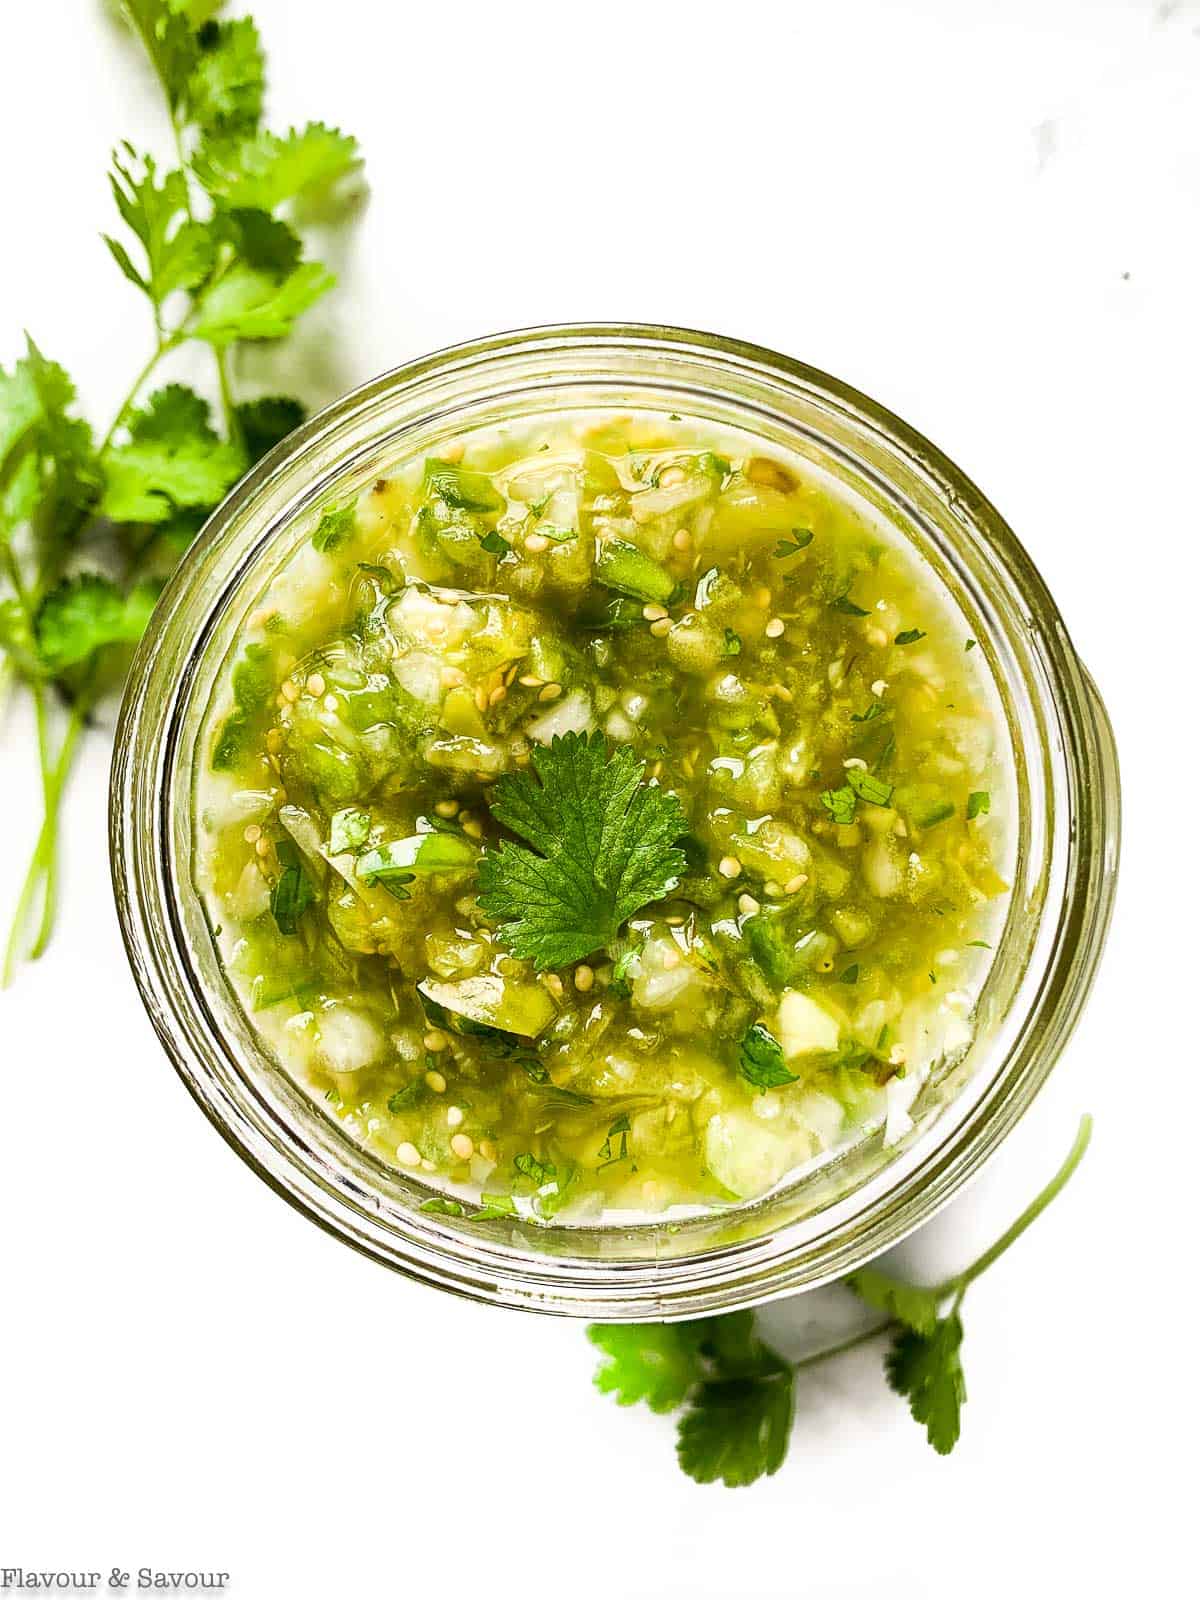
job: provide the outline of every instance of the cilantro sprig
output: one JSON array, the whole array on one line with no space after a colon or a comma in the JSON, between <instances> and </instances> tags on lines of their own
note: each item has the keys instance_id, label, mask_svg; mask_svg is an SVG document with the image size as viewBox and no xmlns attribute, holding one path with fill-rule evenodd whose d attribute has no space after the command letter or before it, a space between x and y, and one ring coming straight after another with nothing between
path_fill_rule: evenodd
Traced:
<instances>
[{"instance_id":1,"label":"cilantro sprig","mask_svg":"<svg viewBox=\"0 0 1200 1600\"><path fill-rule=\"evenodd\" d=\"M961 1355L963 1339L962 1304L968 1288L1010 1248L1062 1190L1078 1166L1090 1141L1093 1120L1085 1115L1064 1164L1009 1228L969 1267L931 1288L913 1285L871 1266L847 1277L844 1284L883 1319L858 1334L796 1362L789 1362L758 1335L754 1313L746 1311L686 1323L591 1325L587 1334L603 1355L594 1385L624 1406L643 1403L657 1413L678 1413L677 1456L681 1469L698 1482L743 1486L776 1472L785 1460L790 1440L797 1384L807 1370L886 1335L890 1338L883 1369L890 1388L905 1401L935 1452L950 1454L960 1437L962 1408L967 1398Z\"/></svg>"},{"instance_id":2,"label":"cilantro sprig","mask_svg":"<svg viewBox=\"0 0 1200 1600\"><path fill-rule=\"evenodd\" d=\"M611 749L600 732L588 735L569 733L532 752L532 771L505 775L497 782L491 808L495 820L527 843L505 841L485 854L479 866L479 905L499 923L501 936L516 955L544 969L571 963L610 943L628 918L675 887L687 864L676 843L688 826L678 798L643 780L644 764L627 745Z\"/></svg>"},{"instance_id":3,"label":"cilantro sprig","mask_svg":"<svg viewBox=\"0 0 1200 1600\"><path fill-rule=\"evenodd\" d=\"M124 0L121 9L142 44L162 91L175 156L166 163L124 141L113 154L109 181L119 224L103 240L119 271L147 302L152 345L102 437L76 411L74 385L27 335L25 353L8 371L0 366L0 697L22 684L32 699L42 783L43 819L12 924L2 975L7 982L21 959L43 953L55 916L59 811L70 768L96 702L119 687L130 649L142 633L164 577L208 515L249 467L303 420L306 408L293 397L234 398L231 359L242 340L280 340L335 281L320 261L306 260L300 215L327 201L360 165L355 140L318 122L277 136L261 127L266 76L262 42L252 18L222 18L223 0ZM148 392L158 370L186 344L209 347L220 408L218 425L204 396L175 381Z\"/></svg>"}]
</instances>

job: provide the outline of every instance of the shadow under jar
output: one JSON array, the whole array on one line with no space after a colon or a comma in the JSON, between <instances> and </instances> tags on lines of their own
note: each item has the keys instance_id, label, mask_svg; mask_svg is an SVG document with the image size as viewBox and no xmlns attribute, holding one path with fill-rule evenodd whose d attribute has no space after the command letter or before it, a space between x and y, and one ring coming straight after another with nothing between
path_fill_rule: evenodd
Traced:
<instances>
[{"instance_id":1,"label":"shadow under jar","mask_svg":"<svg viewBox=\"0 0 1200 1600\"><path fill-rule=\"evenodd\" d=\"M709 1315L840 1279L926 1221L981 1166L1032 1100L1071 1032L1098 966L1115 888L1119 827L1117 758L1105 712L1033 563L991 505L938 450L872 401L816 370L730 339L666 328L568 325L499 336L437 353L372 381L306 423L257 466L215 514L170 581L133 664L118 731L110 810L113 874L123 935L145 1005L175 1068L214 1124L260 1175L308 1216L366 1254L419 1280L486 1302L595 1320L664 1320ZM875 1125L756 1199L688 1213L541 1222L507 1216L479 1221L421 1210L431 1188L365 1149L267 1050L224 970L196 875L196 774L207 707L265 582L309 536L326 506L348 502L398 463L480 428L541 417L616 411L676 415L752 435L801 463L878 517L947 595L991 674L1011 770L1006 900L992 960L977 998L971 1046L921 1086L906 1135L888 1143Z\"/></svg>"}]
</instances>

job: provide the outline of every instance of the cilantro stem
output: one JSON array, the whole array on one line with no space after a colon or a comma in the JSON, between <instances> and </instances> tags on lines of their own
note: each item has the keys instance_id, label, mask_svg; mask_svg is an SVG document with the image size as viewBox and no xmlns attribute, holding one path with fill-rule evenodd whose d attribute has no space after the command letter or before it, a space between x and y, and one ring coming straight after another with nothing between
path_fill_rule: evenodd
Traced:
<instances>
[{"instance_id":1,"label":"cilantro stem","mask_svg":"<svg viewBox=\"0 0 1200 1600\"><path fill-rule=\"evenodd\" d=\"M38 959L44 952L52 932L57 910L58 870L60 855L57 844L58 823L65 785L74 761L76 747L90 710L91 701L80 695L73 704L52 775L52 783L44 829L49 829L45 852L45 879L41 917L36 938L30 951L30 959Z\"/></svg>"},{"instance_id":2,"label":"cilantro stem","mask_svg":"<svg viewBox=\"0 0 1200 1600\"><path fill-rule=\"evenodd\" d=\"M1093 1128L1092 1116L1084 1114L1070 1151L1055 1175L1003 1234L967 1269L928 1291L941 1302L953 1295L951 1313L957 1312L969 1285L986 1271L1028 1228L1059 1194L1073 1175L1088 1148ZM896 1319L886 1319L837 1343L798 1360L793 1365L797 1371L814 1366L868 1343L883 1334L900 1330L903 1324Z\"/></svg>"},{"instance_id":3,"label":"cilantro stem","mask_svg":"<svg viewBox=\"0 0 1200 1600\"><path fill-rule=\"evenodd\" d=\"M231 386L228 368L228 349L223 346L216 346L214 350L214 354L227 433L230 443L241 446L243 442L241 426L237 414Z\"/></svg>"},{"instance_id":4,"label":"cilantro stem","mask_svg":"<svg viewBox=\"0 0 1200 1600\"><path fill-rule=\"evenodd\" d=\"M988 1270L1003 1253L1009 1249L1064 1188L1077 1168L1089 1145L1093 1129L1093 1118L1086 1113L1081 1119L1075 1139L1067 1156L1054 1176L1004 1233L970 1266L932 1291L940 1297L955 1294L960 1300L968 1285Z\"/></svg>"},{"instance_id":5,"label":"cilantro stem","mask_svg":"<svg viewBox=\"0 0 1200 1600\"><path fill-rule=\"evenodd\" d=\"M160 334L154 350L137 374L121 403L99 447L98 454L102 459L110 448L115 435L141 389L163 357L177 346L182 337L177 330L164 338Z\"/></svg>"},{"instance_id":6,"label":"cilantro stem","mask_svg":"<svg viewBox=\"0 0 1200 1600\"><path fill-rule=\"evenodd\" d=\"M10 930L0 987L6 987L11 983L21 956L21 941L39 884L43 885L43 899L37 934L28 951L28 959L36 959L43 953L52 930L57 896L57 834L62 795L73 760L78 739L90 710L90 700L81 695L73 705L63 738L56 755L51 760L44 688L41 684L31 685L37 718L43 789L43 821L29 864Z\"/></svg>"},{"instance_id":7,"label":"cilantro stem","mask_svg":"<svg viewBox=\"0 0 1200 1600\"><path fill-rule=\"evenodd\" d=\"M846 1339L800 1359L792 1364L797 1371L814 1366L859 1347L873 1340L898 1326L894 1320L886 1319Z\"/></svg>"}]
</instances>

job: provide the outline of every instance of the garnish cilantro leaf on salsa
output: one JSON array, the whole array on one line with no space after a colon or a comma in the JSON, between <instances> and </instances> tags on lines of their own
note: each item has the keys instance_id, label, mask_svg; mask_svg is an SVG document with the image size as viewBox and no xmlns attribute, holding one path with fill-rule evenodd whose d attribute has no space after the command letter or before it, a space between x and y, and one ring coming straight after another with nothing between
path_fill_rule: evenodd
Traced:
<instances>
[{"instance_id":1,"label":"garnish cilantro leaf on salsa","mask_svg":"<svg viewBox=\"0 0 1200 1600\"><path fill-rule=\"evenodd\" d=\"M544 969L573 962L610 943L628 917L674 888L686 867L684 853L675 845L688 826L677 798L643 779L646 766L627 745L610 749L602 734L568 733L532 750L531 771L503 775L497 782L491 808L494 819L526 843L506 841L486 853L479 865L479 903L485 912L499 921L503 938L516 955Z\"/></svg>"}]
</instances>

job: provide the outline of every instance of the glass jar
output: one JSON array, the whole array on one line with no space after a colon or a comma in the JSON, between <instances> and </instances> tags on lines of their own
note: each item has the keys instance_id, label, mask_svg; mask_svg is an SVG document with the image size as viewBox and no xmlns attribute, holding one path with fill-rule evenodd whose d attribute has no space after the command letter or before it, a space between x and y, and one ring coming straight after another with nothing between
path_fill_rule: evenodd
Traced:
<instances>
[{"instance_id":1,"label":"glass jar","mask_svg":"<svg viewBox=\"0 0 1200 1600\"><path fill-rule=\"evenodd\" d=\"M664 1320L713 1314L841 1278L930 1218L992 1153L1031 1101L1069 1037L1094 977L1112 907L1118 855L1119 799L1116 751L1102 703L1030 558L986 498L935 448L872 400L797 361L733 340L667 328L568 325L490 338L437 353L373 380L306 423L260 463L229 497L186 555L165 591L132 667L117 735L111 802L111 858L122 930L139 989L166 1051L207 1116L259 1174L302 1211L360 1251L419 1280L491 1303L600 1320ZM596 407L659 409L749 429L803 456L882 512L948 585L996 680L1014 756L1018 819L1012 887L1005 927L977 1007L975 1040L964 1059L921 1090L911 1132L891 1149L871 1136L763 1198L679 1222L536 1224L508 1218L474 1222L418 1209L428 1190L357 1145L266 1055L221 971L193 875L193 762L201 718L231 643L269 573L284 562L327 503L356 493L402 458L496 420Z\"/></svg>"}]
</instances>

